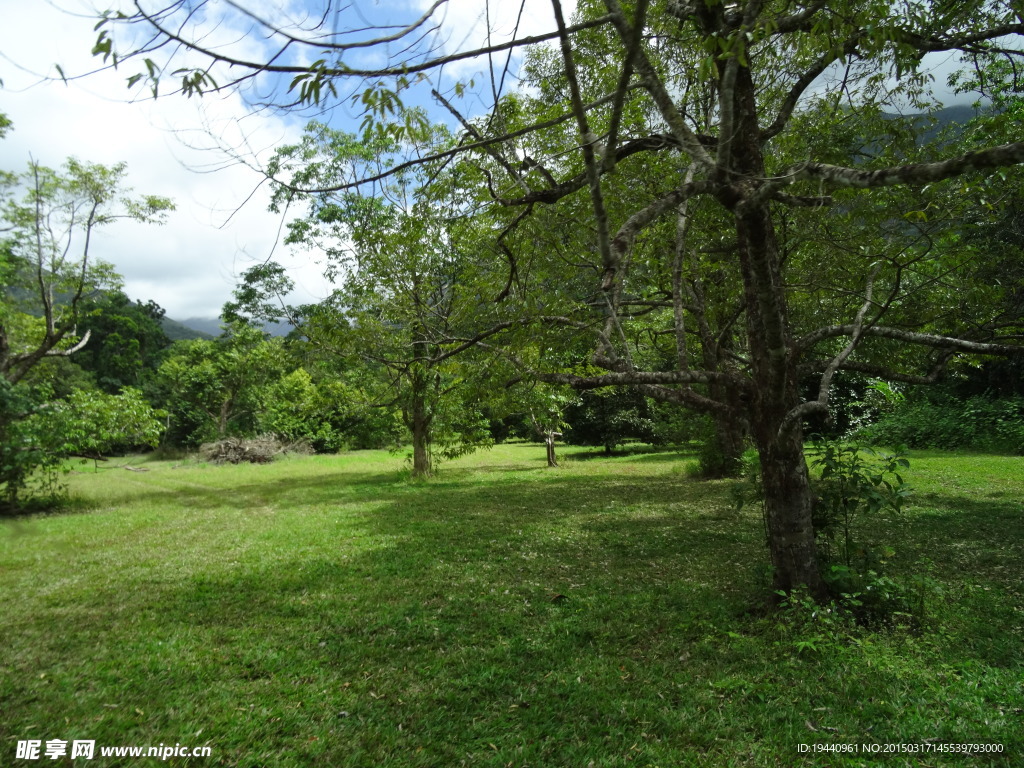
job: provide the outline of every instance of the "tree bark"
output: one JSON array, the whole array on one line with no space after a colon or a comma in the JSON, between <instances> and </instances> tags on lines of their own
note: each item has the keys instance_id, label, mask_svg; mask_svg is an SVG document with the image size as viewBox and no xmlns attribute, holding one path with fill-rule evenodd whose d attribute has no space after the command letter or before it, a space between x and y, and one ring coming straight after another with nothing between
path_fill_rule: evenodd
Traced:
<instances>
[{"instance_id":1,"label":"tree bark","mask_svg":"<svg viewBox=\"0 0 1024 768\"><path fill-rule=\"evenodd\" d=\"M558 467L555 450L555 438L561 434L556 432L548 431L545 435L547 466L551 468L556 468Z\"/></svg>"},{"instance_id":2,"label":"tree bark","mask_svg":"<svg viewBox=\"0 0 1024 768\"><path fill-rule=\"evenodd\" d=\"M754 390L750 411L753 437L760 459L769 549L774 572L774 589L788 592L802 585L817 599L826 598L827 590L821 574L811 516L812 500L808 470L803 451L803 434L799 423L782 430L787 414L801 403L798 368L790 326L779 244L770 206L757 198L757 186L747 181L725 189L719 199L734 212L746 306L747 330ZM758 126L754 84L748 67L740 66L731 93L722 93L723 100L732 99L735 124L729 159L731 172L745 179L764 178L765 170Z\"/></svg>"},{"instance_id":3,"label":"tree bark","mask_svg":"<svg viewBox=\"0 0 1024 768\"><path fill-rule=\"evenodd\" d=\"M431 418L427 401L429 383L427 373L417 366L411 376L411 416L409 426L412 432L413 448L413 464L412 475L417 478L428 477L432 472L432 464L430 452L430 434Z\"/></svg>"}]
</instances>

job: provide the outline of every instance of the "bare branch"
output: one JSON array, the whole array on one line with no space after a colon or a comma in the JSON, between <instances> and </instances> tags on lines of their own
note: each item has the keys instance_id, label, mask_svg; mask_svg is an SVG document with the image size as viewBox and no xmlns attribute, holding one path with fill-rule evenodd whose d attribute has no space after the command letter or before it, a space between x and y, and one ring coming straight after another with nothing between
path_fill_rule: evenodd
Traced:
<instances>
[{"instance_id":1,"label":"bare branch","mask_svg":"<svg viewBox=\"0 0 1024 768\"><path fill-rule=\"evenodd\" d=\"M850 340L843 350L834 358L826 368L820 380L818 396L816 400L802 403L788 412L779 427L778 434L781 439L806 417L816 413L828 414L828 405L831 383L835 373L856 349L864 331L864 320L867 312L872 305L874 283L883 265L878 264L869 276L865 292L865 300L855 317L850 336Z\"/></svg>"},{"instance_id":2,"label":"bare branch","mask_svg":"<svg viewBox=\"0 0 1024 768\"><path fill-rule=\"evenodd\" d=\"M633 37L629 40L621 74L615 90L615 96L609 130L603 162L603 170L608 171L614 170L615 164L619 130L626 95L629 90L629 85L634 69L634 61L642 41L642 36L649 0L641 0L637 5Z\"/></svg>"},{"instance_id":3,"label":"bare branch","mask_svg":"<svg viewBox=\"0 0 1024 768\"><path fill-rule=\"evenodd\" d=\"M643 78L643 83L682 149L688 153L704 170L711 171L715 166L715 161L704 149L699 138L689 127L673 101L672 97L641 45L636 52L635 67ZM605 0L606 7L611 11L610 17L620 36L626 46L633 37L633 33L618 0Z\"/></svg>"},{"instance_id":4,"label":"bare branch","mask_svg":"<svg viewBox=\"0 0 1024 768\"><path fill-rule=\"evenodd\" d=\"M910 331L902 329L880 326L864 327L861 332L864 336L869 336L892 339L916 345L967 353L1006 356L1024 355L1024 347L1004 344L979 342L958 338ZM800 352L806 351L822 340L845 336L852 336L856 330L855 326L847 324L823 328L805 336L796 342L794 346L795 351Z\"/></svg>"},{"instance_id":5,"label":"bare branch","mask_svg":"<svg viewBox=\"0 0 1024 768\"><path fill-rule=\"evenodd\" d=\"M569 385L578 390L585 390L618 385L633 386L649 384L708 384L714 382L730 383L735 385L739 382L735 377L721 372L688 370L684 371L654 372L642 371L613 372L591 376L582 376L574 374L547 372L534 374L542 381Z\"/></svg>"},{"instance_id":6,"label":"bare branch","mask_svg":"<svg viewBox=\"0 0 1024 768\"><path fill-rule=\"evenodd\" d=\"M803 94L822 73L832 64L839 59L853 55L864 36L863 30L854 35L840 48L832 48L827 51L797 79L788 92L773 123L761 132L761 141L766 142L784 130Z\"/></svg>"},{"instance_id":7,"label":"bare branch","mask_svg":"<svg viewBox=\"0 0 1024 768\"><path fill-rule=\"evenodd\" d=\"M779 188L804 179L818 180L840 186L867 188L890 186L905 184L914 185L930 183L977 171L984 171L1024 163L1024 142L1015 142L972 152L940 162L911 164L870 171L819 163L808 162L795 165L761 187L761 197L772 195Z\"/></svg>"},{"instance_id":8,"label":"bare branch","mask_svg":"<svg viewBox=\"0 0 1024 768\"><path fill-rule=\"evenodd\" d=\"M955 353L946 351L939 359L928 374L924 375L909 374L897 371L881 366L858 361L845 361L839 369L864 373L885 380L918 385L930 385L939 381L949 362ZM822 371L828 365L828 361L813 361L805 366L801 366L801 370L812 371Z\"/></svg>"},{"instance_id":9,"label":"bare branch","mask_svg":"<svg viewBox=\"0 0 1024 768\"><path fill-rule=\"evenodd\" d=\"M556 39L561 35L558 31L544 34L520 38L449 55L430 58L418 63L403 63L396 66L376 69L360 69L348 67L340 63L335 66L326 66L319 70L327 79L346 78L404 77L437 69L448 64ZM142 21L153 27L160 36L212 61L255 73L306 74L311 72L310 66L259 62L230 56L214 48L201 45L199 41L186 39L181 33L167 28L157 16L143 12L136 2L137 13L128 23ZM356 43L335 43L303 40L301 44L321 50L341 51L356 47L371 47L385 42L385 38L376 38ZM611 21L611 16L607 15L567 27L564 31L569 34L601 26ZM271 28L275 33L280 31L276 26ZM210 90L223 90L227 85Z\"/></svg>"},{"instance_id":10,"label":"bare branch","mask_svg":"<svg viewBox=\"0 0 1024 768\"><path fill-rule=\"evenodd\" d=\"M602 259L605 276L602 281L602 289L608 291L611 287L612 279L620 264L610 242L608 220L601 187L600 172L595 155L595 145L598 139L591 132L580 92L572 50L562 11L560 0L551 0L559 33L564 73L568 83L572 107L581 137L583 155L597 228L598 246ZM626 87L620 82L617 92L622 90Z\"/></svg>"},{"instance_id":11,"label":"bare branch","mask_svg":"<svg viewBox=\"0 0 1024 768\"><path fill-rule=\"evenodd\" d=\"M91 329L88 329L78 342L68 349L50 349L45 352L45 356L50 357L67 357L79 351L85 347L91 337Z\"/></svg>"},{"instance_id":12,"label":"bare branch","mask_svg":"<svg viewBox=\"0 0 1024 768\"><path fill-rule=\"evenodd\" d=\"M827 6L827 0L816 0L801 11L787 15L776 17L774 27L776 32L782 34L803 30L807 28L809 22L816 14Z\"/></svg>"}]
</instances>

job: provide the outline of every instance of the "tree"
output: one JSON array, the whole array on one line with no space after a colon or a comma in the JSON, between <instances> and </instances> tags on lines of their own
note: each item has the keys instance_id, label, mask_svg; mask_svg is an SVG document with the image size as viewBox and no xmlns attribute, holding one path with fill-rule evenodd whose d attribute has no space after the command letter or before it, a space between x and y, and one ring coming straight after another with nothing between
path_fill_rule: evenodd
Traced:
<instances>
[{"instance_id":1,"label":"tree","mask_svg":"<svg viewBox=\"0 0 1024 768\"><path fill-rule=\"evenodd\" d=\"M93 374L99 387L112 395L125 386L139 387L148 383L154 376L164 353L171 343L161 324L165 311L153 301L146 303L131 300L122 291L106 291L101 295L82 302L82 315L91 332L90 343L75 353L74 359L77 364Z\"/></svg>"},{"instance_id":2,"label":"tree","mask_svg":"<svg viewBox=\"0 0 1024 768\"><path fill-rule=\"evenodd\" d=\"M267 339L261 330L236 322L216 340L200 339L175 343L158 371L157 388L162 392L162 405L169 414L168 435L173 442L194 447L205 441L224 438L229 435L247 435L253 431L264 408L269 390L283 375L288 365L281 339Z\"/></svg>"},{"instance_id":3,"label":"tree","mask_svg":"<svg viewBox=\"0 0 1024 768\"><path fill-rule=\"evenodd\" d=\"M42 409L35 415L37 432L46 435L45 443L47 451L58 456L76 456L98 460L111 453L156 447L163 430L160 418L166 413L153 409L138 390L125 387L119 394L113 395L93 390L78 390L66 399L52 403L50 408Z\"/></svg>"},{"instance_id":4,"label":"tree","mask_svg":"<svg viewBox=\"0 0 1024 768\"><path fill-rule=\"evenodd\" d=\"M45 377L31 376L44 360L65 359L85 347L90 337L83 305L100 291L118 286L119 278L110 266L92 255L95 231L123 217L156 223L172 205L167 199L155 197L132 198L124 185L125 164L108 167L71 160L67 161L61 173L32 162L25 174L2 174L0 193L0 273L6 286L0 298L0 480L8 504L13 507L36 473L47 484L48 472L67 455L67 445L57 439L47 420L63 406L54 402L56 393ZM91 412L71 409L86 423Z\"/></svg>"},{"instance_id":5,"label":"tree","mask_svg":"<svg viewBox=\"0 0 1024 768\"><path fill-rule=\"evenodd\" d=\"M109 264L95 258L92 253L95 231L122 218L158 223L173 206L168 199L152 196L134 199L124 187L125 163L109 167L68 159L61 174L32 161L26 173L8 178L2 192L2 230L5 235L5 258L15 278L16 299L41 316L41 322L26 329L27 334L15 340L8 329L11 317L0 317L0 371L7 380L15 384L42 359L49 356L69 356L86 345L89 335L88 328L78 337L83 302L100 290L117 287L118 278ZM21 202L11 197L19 188L25 191Z\"/></svg>"},{"instance_id":6,"label":"tree","mask_svg":"<svg viewBox=\"0 0 1024 768\"><path fill-rule=\"evenodd\" d=\"M626 388L617 388L606 391L599 390L584 392L579 401L567 408L565 417L568 424L566 438L571 444L602 446L606 454L612 454L619 445L631 439L649 442L656 442L656 429L647 400L639 392Z\"/></svg>"},{"instance_id":7,"label":"tree","mask_svg":"<svg viewBox=\"0 0 1024 768\"><path fill-rule=\"evenodd\" d=\"M174 50L207 57L201 65L187 64L178 81L186 94L202 93L222 71L236 87L248 87L279 106L331 105L348 83L363 98L369 132L413 137L420 126L413 112L403 110L401 97L420 77L447 64L489 53L493 63L508 49L558 41L563 102L539 104L517 127L502 119L509 102L500 103L501 64L493 73L493 116L464 122L461 144L413 163L475 152L496 204L508 208L589 203L588 226L606 318L592 361L606 373L537 371L543 379L585 389L619 384L713 414L742 413L760 457L769 545L776 589L787 591L804 584L819 598L826 593L815 546L808 472L803 452L803 420L828 413L832 381L839 370L858 370L900 381L932 381L956 354L1016 354L1008 329L944 327L937 316L923 329L882 322L908 295L905 262L874 250L843 254L843 261L859 263L860 284L823 317L793 311L794 244L784 235L796 213L825 218L851 198L876 199L887 188L919 188L1024 162L1024 141L998 145L983 141L967 150L929 143L918 163L871 152L857 163L835 162L825 141L801 135L808 114L816 116L815 135L829 137L852 120L878 146L887 134L882 107L928 106L933 95L923 60L928 53L958 53L969 64L994 58L1019 62L1024 19L1010 0L971 0L962 3L763 0L638 2L627 10L616 0L581 3L575 24L566 24L559 1L553 0L557 28L549 33L476 50L442 54L419 43L439 4L407 25L361 33L338 22L327 35L321 21L286 29L235 2L230 7L279 47L259 61L207 42L201 16L178 4L108 19L95 49L102 54L146 58L147 66L131 78L157 87L165 67L151 59L158 46L115 52L109 25L143 25L151 42L174 42ZM669 216L685 230L698 224L697 204L712 209L707 220L726 229L693 239L699 251L718 239L722 263L739 285L741 346L711 367L681 358L672 370L642 369L627 352L628 292L635 243ZM679 172L650 179L651 185L621 206L609 204L619 173L640 176L652 157L666 153L676 158ZM592 39L604 56L593 61L613 73L614 88L597 95L586 90L607 80L579 77ZM360 51L402 39L382 65L363 66ZM815 372L819 384L811 399L801 397L801 379ZM553 151L537 156L521 150L525 135ZM409 167L400 163L381 169L383 175ZM567 125L575 128L573 144L566 148ZM366 177L332 186L356 188ZM911 285L916 295L928 277Z\"/></svg>"},{"instance_id":8,"label":"tree","mask_svg":"<svg viewBox=\"0 0 1024 768\"><path fill-rule=\"evenodd\" d=\"M412 441L412 475L423 478L432 474L436 454L449 458L490 442L490 434L473 389L480 373L462 360L489 334L476 335L498 316L494 304L486 299L494 270L477 256L481 241L479 231L467 223L451 168L426 167L378 188L375 196L351 193L300 195L291 187L279 187L275 207L308 205L306 215L290 223L287 243L316 248L327 255L326 275L339 286L331 297L317 307L289 308L279 299L292 288L280 265L264 264L249 270L227 311L265 320L287 315L315 345L331 349L372 375L363 388L376 390L374 403L400 408ZM360 172L365 164L397 149L396 142L384 138L367 145L352 136L312 122L300 144L280 149L274 163L294 179L326 187ZM443 133L423 136L424 143L446 142L449 138Z\"/></svg>"}]
</instances>

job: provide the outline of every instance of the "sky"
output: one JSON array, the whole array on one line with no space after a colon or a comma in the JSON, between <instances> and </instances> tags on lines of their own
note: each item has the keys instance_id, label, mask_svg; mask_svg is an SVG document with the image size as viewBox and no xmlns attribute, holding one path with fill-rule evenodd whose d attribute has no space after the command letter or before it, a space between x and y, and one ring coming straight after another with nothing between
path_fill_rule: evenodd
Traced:
<instances>
[{"instance_id":1,"label":"sky","mask_svg":"<svg viewBox=\"0 0 1024 768\"><path fill-rule=\"evenodd\" d=\"M105 230L96 242L95 255L113 264L125 281L125 291L132 299L157 301L174 319L217 316L244 269L272 257L286 266L297 285L295 301L322 298L329 290L315 254L278 245L282 220L267 211L269 192L256 171L230 162L211 146L218 143L238 146L243 135L250 150L265 161L276 147L297 139L304 121L262 113L254 116L236 93L189 100L176 96L133 100L125 81L130 71L104 72L65 84L53 79L57 62L69 76L94 70L97 62L89 53L95 39L94 20L68 14L90 9L89 0L0 0L0 110L14 122L14 128L0 144L0 169L22 171L31 159L56 168L68 157L104 164L128 163L127 183L138 193L172 197L177 207L163 226L118 223ZM485 40L478 0L450 0L444 16L449 47ZM531 0L531 11L524 16L521 34L532 34L551 24L550 0ZM503 2L491 20L497 35L511 33L518 4ZM263 43L222 25L216 32L257 56ZM341 110L334 126L356 131L357 118L345 125L345 110ZM401 2L367 3L366 7L381 13ZM410 0L414 16L430 6L426 0ZM469 75L469 66L449 67L449 74ZM254 0L269 13L276 0ZM212 142L203 130L208 127L218 139ZM302 0L279 0L295 6Z\"/></svg>"},{"instance_id":2,"label":"sky","mask_svg":"<svg viewBox=\"0 0 1024 768\"><path fill-rule=\"evenodd\" d=\"M0 144L0 169L22 171L31 158L55 168L70 156L103 164L128 163L128 183L138 193L172 197L177 207L162 227L124 223L107 228L96 242L95 255L113 264L125 281L125 290L132 299L157 301L172 318L216 317L244 270L271 257L285 265L297 286L295 301L314 301L330 292L317 254L280 245L283 220L267 211L269 191L255 170L230 162L213 145L245 146L252 155L265 161L277 146L297 140L306 119L263 112L254 115L237 93L211 94L191 101L175 95L153 99L133 98L124 81L136 68L103 72L65 84L54 78L57 62L69 76L94 70L98 61L89 54L96 37L93 19L70 14L118 0L0 0L0 110L14 122L14 129ZM487 39L481 0L449 0L438 16L443 22L447 50L481 47ZM551 0L527 0L526 12L519 18L519 2L496 0L489 21L496 40L510 36L518 20L520 37L553 30ZM365 0L358 5L377 24L400 12L403 22L421 15L434 0ZM221 19L210 37L254 58L266 52L267 41ZM281 12L300 13L305 0L246 0L270 19ZM331 120L334 127L357 131L360 117L344 103ZM462 62L445 68L448 77L471 78L482 62ZM360 64L383 64L383 52L365 48ZM935 60L939 78L944 81L952 62ZM570 19L576 0L563 0L566 17ZM226 5L210 2L211 16Z\"/></svg>"}]
</instances>

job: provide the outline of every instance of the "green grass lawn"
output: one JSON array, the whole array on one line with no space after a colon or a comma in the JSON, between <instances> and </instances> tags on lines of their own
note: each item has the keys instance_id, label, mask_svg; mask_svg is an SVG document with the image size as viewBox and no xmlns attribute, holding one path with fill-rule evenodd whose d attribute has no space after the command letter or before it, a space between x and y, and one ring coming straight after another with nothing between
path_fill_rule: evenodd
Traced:
<instances>
[{"instance_id":1,"label":"green grass lawn","mask_svg":"<svg viewBox=\"0 0 1024 768\"><path fill-rule=\"evenodd\" d=\"M768 577L759 509L733 510L728 482L698 483L685 472L690 457L673 452L604 459L565 449L562 469L545 469L542 446L505 445L450 464L428 483L409 483L400 458L377 452L289 459L271 465L226 467L133 460L147 472L85 467L71 477L75 511L0 522L0 765L71 764L13 759L19 739L89 739L100 745L209 745L211 758L168 760L169 765L283 766L555 766L1022 765L1024 754L1024 459L995 456L913 455L907 479L918 491L904 516L874 520L861 536L894 546L893 575L929 569L939 591L929 591L928 632L862 630L825 613L765 613ZM862 745L940 745L949 743L1002 744L1003 755L865 754ZM156 758L99 758L74 765L160 765ZM800 744L856 744L857 753L799 752Z\"/></svg>"}]
</instances>

